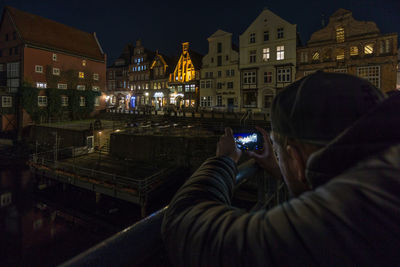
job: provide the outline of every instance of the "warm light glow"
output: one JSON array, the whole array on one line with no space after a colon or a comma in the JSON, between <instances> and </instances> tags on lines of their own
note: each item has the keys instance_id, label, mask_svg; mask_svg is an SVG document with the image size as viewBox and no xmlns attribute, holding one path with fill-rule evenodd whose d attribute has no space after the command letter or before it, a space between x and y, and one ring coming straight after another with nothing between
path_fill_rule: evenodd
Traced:
<instances>
[{"instance_id":1,"label":"warm light glow","mask_svg":"<svg viewBox=\"0 0 400 267\"><path fill-rule=\"evenodd\" d=\"M182 43L182 53L174 71L174 73L170 75L170 81L172 82L178 80L181 82L188 82L195 79L195 69L191 67L194 66L189 53L189 42L184 42L186 43Z\"/></svg>"},{"instance_id":2,"label":"warm light glow","mask_svg":"<svg viewBox=\"0 0 400 267\"><path fill-rule=\"evenodd\" d=\"M150 94L147 92L145 92L145 96L148 96Z\"/></svg>"}]
</instances>

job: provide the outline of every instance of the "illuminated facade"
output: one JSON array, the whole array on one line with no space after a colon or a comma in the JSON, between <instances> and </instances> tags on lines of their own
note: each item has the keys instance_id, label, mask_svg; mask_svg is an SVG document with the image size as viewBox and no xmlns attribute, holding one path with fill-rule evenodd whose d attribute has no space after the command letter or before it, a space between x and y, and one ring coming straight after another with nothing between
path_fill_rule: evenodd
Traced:
<instances>
[{"instance_id":1,"label":"illuminated facade","mask_svg":"<svg viewBox=\"0 0 400 267\"><path fill-rule=\"evenodd\" d=\"M261 13L251 24L240 37L240 64L239 66L241 74L241 104L242 109L263 112L270 118L270 109L273 97L282 88L293 82L295 77L296 55L296 46L298 41L297 32L297 26L286 21L267 9L264 9Z\"/></svg>"},{"instance_id":2,"label":"illuminated facade","mask_svg":"<svg viewBox=\"0 0 400 267\"><path fill-rule=\"evenodd\" d=\"M172 101L179 107L183 106L186 107L197 108L199 105L199 89L200 71L202 63L202 55L193 51L189 49L189 42L183 42L182 45L182 52L176 65L174 71L170 75L169 79L169 83L171 91L171 98L175 97Z\"/></svg>"},{"instance_id":3,"label":"illuminated facade","mask_svg":"<svg viewBox=\"0 0 400 267\"><path fill-rule=\"evenodd\" d=\"M149 95L151 98L151 105L157 110L161 109L169 104L174 104L175 97L170 102L170 97L169 80L170 72L174 65L171 59L168 57L157 52L152 62L150 67L151 73L150 90Z\"/></svg>"},{"instance_id":4,"label":"illuminated facade","mask_svg":"<svg viewBox=\"0 0 400 267\"><path fill-rule=\"evenodd\" d=\"M338 9L330 18L327 26L313 33L306 46L297 48L297 73L296 78L299 79L318 70L333 72L349 73L366 79L385 92L395 90L397 77L396 68L398 63L397 54L397 42L398 38L396 33L382 34L374 22L357 21L352 17L352 12L344 9Z\"/></svg>"},{"instance_id":5,"label":"illuminated facade","mask_svg":"<svg viewBox=\"0 0 400 267\"><path fill-rule=\"evenodd\" d=\"M239 52L237 47L232 42L232 34L218 29L215 33L208 38L209 46L208 54L203 57L203 66L201 70L200 93L200 107L206 109L216 109L232 111L239 109L240 101L240 83L239 60Z\"/></svg>"}]
</instances>

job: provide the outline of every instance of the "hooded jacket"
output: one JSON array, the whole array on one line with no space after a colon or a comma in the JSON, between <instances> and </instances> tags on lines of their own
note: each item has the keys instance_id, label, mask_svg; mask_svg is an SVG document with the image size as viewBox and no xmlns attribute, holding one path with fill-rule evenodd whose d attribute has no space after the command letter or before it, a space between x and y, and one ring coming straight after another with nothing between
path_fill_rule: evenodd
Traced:
<instances>
[{"instance_id":1,"label":"hooded jacket","mask_svg":"<svg viewBox=\"0 0 400 267\"><path fill-rule=\"evenodd\" d=\"M306 177L314 189L268 211L247 212L229 205L237 171L235 163L228 157L211 158L204 163L178 191L167 209L162 226L162 233L167 252L174 266L371 266L400 266L400 96L395 96L386 100L347 129L327 146L310 157L307 163Z\"/></svg>"}]
</instances>

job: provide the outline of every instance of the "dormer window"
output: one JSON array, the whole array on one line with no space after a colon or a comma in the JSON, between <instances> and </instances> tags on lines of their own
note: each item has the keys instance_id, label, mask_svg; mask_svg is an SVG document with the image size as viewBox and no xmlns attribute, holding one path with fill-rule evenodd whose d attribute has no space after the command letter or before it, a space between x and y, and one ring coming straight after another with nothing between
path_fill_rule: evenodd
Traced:
<instances>
[{"instance_id":1,"label":"dormer window","mask_svg":"<svg viewBox=\"0 0 400 267\"><path fill-rule=\"evenodd\" d=\"M345 40L345 35L344 28L342 27L338 27L336 30L336 39L337 43L343 43Z\"/></svg>"}]
</instances>

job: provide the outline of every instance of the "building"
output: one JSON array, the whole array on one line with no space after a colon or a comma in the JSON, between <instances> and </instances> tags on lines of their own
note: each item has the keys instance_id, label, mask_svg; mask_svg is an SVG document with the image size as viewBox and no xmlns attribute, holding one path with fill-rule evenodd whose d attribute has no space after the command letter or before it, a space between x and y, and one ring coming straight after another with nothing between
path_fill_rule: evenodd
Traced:
<instances>
[{"instance_id":1,"label":"building","mask_svg":"<svg viewBox=\"0 0 400 267\"><path fill-rule=\"evenodd\" d=\"M175 92L171 92L169 86L169 77L173 69L176 64L173 59L156 51L156 54L150 66L151 73L150 90L149 95L151 98L151 105L157 110L161 109L168 106L170 104L175 104L175 99L177 96L173 94Z\"/></svg>"},{"instance_id":2,"label":"building","mask_svg":"<svg viewBox=\"0 0 400 267\"><path fill-rule=\"evenodd\" d=\"M124 109L129 107L129 96L127 101L127 96L130 95L131 87L130 89L129 74L129 68L132 63L132 59L133 55L134 47L132 44L127 44L124 48L122 54L115 60L113 64L107 67L107 93L106 100L108 106L111 107L123 108Z\"/></svg>"},{"instance_id":3,"label":"building","mask_svg":"<svg viewBox=\"0 0 400 267\"><path fill-rule=\"evenodd\" d=\"M242 109L258 112L265 112L268 119L270 114L270 108L273 98L277 91L294 81L295 77L296 55L296 48L298 40L297 30L297 26L286 21L267 9L264 9L261 13L251 24L240 37L240 63L239 67L241 74L241 102Z\"/></svg>"},{"instance_id":4,"label":"building","mask_svg":"<svg viewBox=\"0 0 400 267\"><path fill-rule=\"evenodd\" d=\"M170 74L169 83L172 94L177 96L173 101L178 107L193 108L197 109L199 105L199 90L200 70L202 66L202 55L194 51L189 49L189 42L183 42L182 45L182 52L176 65L174 69L173 73Z\"/></svg>"},{"instance_id":5,"label":"building","mask_svg":"<svg viewBox=\"0 0 400 267\"><path fill-rule=\"evenodd\" d=\"M297 48L297 79L319 70L331 72L339 72L352 74L366 79L386 93L396 88L397 42L397 33L382 34L374 22L357 21L352 17L352 12L344 9L338 9L330 18L327 26L313 33L306 46Z\"/></svg>"},{"instance_id":6,"label":"building","mask_svg":"<svg viewBox=\"0 0 400 267\"><path fill-rule=\"evenodd\" d=\"M130 108L135 108L140 106L151 105L149 92L150 78L150 66L155 55L153 51L146 49L142 44L141 40L137 40L133 55L132 62L129 69L129 79L131 90L130 104Z\"/></svg>"},{"instance_id":7,"label":"building","mask_svg":"<svg viewBox=\"0 0 400 267\"><path fill-rule=\"evenodd\" d=\"M399 47L398 54L398 58L397 73L397 87L396 85L397 90L400 90L400 49Z\"/></svg>"},{"instance_id":8,"label":"building","mask_svg":"<svg viewBox=\"0 0 400 267\"><path fill-rule=\"evenodd\" d=\"M63 116L78 118L89 115L93 112L94 106L98 109L104 106L104 98L99 97L101 91L105 91L106 77L106 56L99 43L95 33L88 33L48 19L7 6L3 10L0 28L0 87L7 92L18 92L23 97L9 96L2 92L2 108L16 105L14 115L2 114L2 130L16 129L16 125L20 128L34 121L42 121L54 117L59 118Z\"/></svg>"},{"instance_id":9,"label":"building","mask_svg":"<svg viewBox=\"0 0 400 267\"><path fill-rule=\"evenodd\" d=\"M209 46L208 54L203 57L202 63L200 87L200 107L207 109L216 109L233 111L239 109L240 101L240 83L239 60L239 48L232 43L232 34L221 30L218 30L208 38Z\"/></svg>"}]
</instances>

